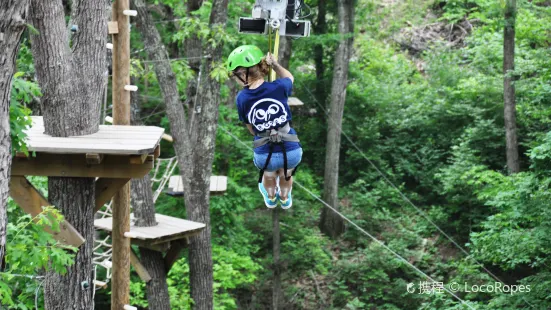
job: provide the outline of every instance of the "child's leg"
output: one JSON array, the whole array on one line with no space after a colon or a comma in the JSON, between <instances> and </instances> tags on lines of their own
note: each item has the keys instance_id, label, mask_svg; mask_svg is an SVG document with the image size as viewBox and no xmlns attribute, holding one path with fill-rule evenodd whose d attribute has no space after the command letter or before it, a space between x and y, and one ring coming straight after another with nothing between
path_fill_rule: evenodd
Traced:
<instances>
[{"instance_id":1,"label":"child's leg","mask_svg":"<svg viewBox=\"0 0 551 310\"><path fill-rule=\"evenodd\" d=\"M291 177L288 182L285 179L284 170L280 168L277 172L277 174L279 178L280 194L279 193L281 200L286 200L290 191L291 191L293 182L293 178ZM287 170L287 176L291 176L293 169L289 169L291 170Z\"/></svg>"},{"instance_id":2,"label":"child's leg","mask_svg":"<svg viewBox=\"0 0 551 310\"><path fill-rule=\"evenodd\" d=\"M265 188L268 193L269 198L272 199L275 197L276 189L276 176L277 178L276 172L264 172L263 183L263 184Z\"/></svg>"}]
</instances>

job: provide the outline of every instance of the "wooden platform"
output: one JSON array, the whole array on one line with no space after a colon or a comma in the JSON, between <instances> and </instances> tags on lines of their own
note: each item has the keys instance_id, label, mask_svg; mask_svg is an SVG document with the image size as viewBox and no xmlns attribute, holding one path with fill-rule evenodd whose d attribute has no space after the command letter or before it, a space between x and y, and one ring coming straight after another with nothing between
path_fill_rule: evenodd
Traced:
<instances>
[{"instance_id":1,"label":"wooden platform","mask_svg":"<svg viewBox=\"0 0 551 310\"><path fill-rule=\"evenodd\" d=\"M137 126L99 125L99 131L91 135L64 137L53 137L44 133L43 117L33 115L32 120L33 124L31 128L24 131L28 135L27 146L29 151L53 153L58 154L82 154L91 153L116 155L114 154L134 155L149 154L154 152L164 132L163 128L152 126Z\"/></svg>"},{"instance_id":2,"label":"wooden platform","mask_svg":"<svg viewBox=\"0 0 551 310\"><path fill-rule=\"evenodd\" d=\"M288 105L291 106L303 106L304 104L301 100L296 97L289 97L288 100Z\"/></svg>"},{"instance_id":3,"label":"wooden platform","mask_svg":"<svg viewBox=\"0 0 551 310\"><path fill-rule=\"evenodd\" d=\"M131 239L144 241L145 243L153 245L165 243L174 240L182 239L197 234L207 226L204 224L190 221L160 214L156 214L157 225L150 227L140 227L134 226L135 219L133 214L131 214L131 225L130 232L136 236ZM97 219L94 222L95 228L111 232L113 223L111 217L107 217L109 218ZM141 244L141 242L136 243Z\"/></svg>"},{"instance_id":4,"label":"wooden platform","mask_svg":"<svg viewBox=\"0 0 551 310\"><path fill-rule=\"evenodd\" d=\"M210 191L212 195L220 194L224 193L227 189L227 176L211 176L210 181ZM167 194L171 196L184 196L184 189L182 179L180 175L175 176L171 176L169 180L168 189Z\"/></svg>"},{"instance_id":5,"label":"wooden platform","mask_svg":"<svg viewBox=\"0 0 551 310\"><path fill-rule=\"evenodd\" d=\"M26 142L29 154L17 153L12 161L10 185L10 195L22 209L33 216L42 212L42 207L52 205L26 178L26 176L69 177L95 178L95 188L96 211L132 178L140 178L147 174L153 167L155 159L160 155L160 142L164 129L159 127L149 126L108 126L100 125L98 132L90 135L67 137L53 137L44 133L43 117L32 117L32 126L24 131L28 136ZM58 233L53 233L54 237L63 243L78 247L86 241L71 224L63 221L61 229Z\"/></svg>"}]
</instances>

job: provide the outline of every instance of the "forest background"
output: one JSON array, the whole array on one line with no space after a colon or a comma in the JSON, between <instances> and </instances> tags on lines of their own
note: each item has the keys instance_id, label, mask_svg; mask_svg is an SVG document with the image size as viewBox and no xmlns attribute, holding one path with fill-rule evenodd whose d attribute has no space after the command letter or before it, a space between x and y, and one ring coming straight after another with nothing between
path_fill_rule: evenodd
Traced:
<instances>
[{"instance_id":1,"label":"forest background","mask_svg":"<svg viewBox=\"0 0 551 310\"><path fill-rule=\"evenodd\" d=\"M446 284L454 282L480 285L494 282L488 271L505 283L530 285L532 291L520 294L458 293L475 309L550 309L551 280L551 213L550 208L551 124L551 3L547 0L519 0L516 27L516 68L513 73L516 89L518 139L521 172L511 175L507 171L503 109L503 34L505 1L485 0L356 0L355 9L354 51L350 62L340 162L340 207L343 214L430 276ZM466 307L448 294L407 293L407 284L425 280L414 270L350 225L342 236L332 240L319 232L318 223L323 205L302 189L294 189L294 206L281 216L281 258L285 264L282 275L285 309L462 309ZM222 130L218 130L213 175L228 175L228 191L222 196L210 197L216 309L266 309L270 306L272 270L271 217L261 202L256 186L256 173L250 152ZM317 24L319 0L305 1L312 8L313 36L292 41L290 69L295 76L294 94L306 104L293 110L293 126L298 130L305 152L297 180L318 196L322 193L327 118L324 111L328 107L334 54L339 41L336 4L327 0L325 25ZM14 203L10 201L7 255L10 271L0 275L0 301L14 309L33 309L41 279L15 277L11 274L39 275L49 260L60 273L72 260L70 252L54 247L40 226L53 220L49 217L35 225ZM185 37L208 33L209 1L187 19L183 0L148 1L167 49L181 90L185 90L192 74L183 55ZM25 36L18 58L10 112L14 145L22 148L24 115L39 114L40 89L37 84L28 40ZM143 123L169 128L160 91L139 32L132 31L132 75L140 88L139 99ZM237 34L237 17L250 15L253 0L230 0L227 27L217 38L223 42L225 56L239 44L255 44L267 51L267 37ZM228 80L222 62L211 74L222 82L219 124L247 143L251 137L237 119L234 100L238 88ZM188 270L185 253L168 275L172 309L190 309ZM159 213L186 218L183 199L161 195L155 207ZM131 304L146 307L145 285L134 274L131 286ZM108 308L108 290L96 292L96 309ZM174 156L173 145L163 142L162 157ZM316 63L316 45L323 47L322 65ZM47 187L43 178L32 178L33 183L45 191ZM468 256L444 235L443 232L468 252Z\"/></svg>"}]
</instances>

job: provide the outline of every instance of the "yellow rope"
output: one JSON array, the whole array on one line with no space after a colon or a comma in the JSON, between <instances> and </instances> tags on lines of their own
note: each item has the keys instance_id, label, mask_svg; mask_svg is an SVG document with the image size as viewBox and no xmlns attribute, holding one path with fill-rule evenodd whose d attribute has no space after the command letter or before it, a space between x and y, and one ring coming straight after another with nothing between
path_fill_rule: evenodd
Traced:
<instances>
[{"instance_id":1,"label":"yellow rope","mask_svg":"<svg viewBox=\"0 0 551 310\"><path fill-rule=\"evenodd\" d=\"M280 35L279 28L276 29L276 30L274 46L274 50L273 55L275 60L279 59L278 58L279 44ZM276 75L275 71L271 68L270 69L270 81L274 81L276 79ZM270 36L270 45L271 43L271 34Z\"/></svg>"}]
</instances>

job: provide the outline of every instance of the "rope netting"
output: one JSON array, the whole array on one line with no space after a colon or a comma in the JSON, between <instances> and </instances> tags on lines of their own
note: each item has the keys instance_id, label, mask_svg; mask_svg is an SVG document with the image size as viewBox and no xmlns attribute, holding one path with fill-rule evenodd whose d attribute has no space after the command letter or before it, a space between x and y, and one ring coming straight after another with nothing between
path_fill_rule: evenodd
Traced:
<instances>
[{"instance_id":1,"label":"rope netting","mask_svg":"<svg viewBox=\"0 0 551 310\"><path fill-rule=\"evenodd\" d=\"M111 279L112 257L112 242L111 237L108 233L101 231L96 231L94 241L93 255L94 273L94 282L96 289L104 288ZM155 203L167 184L169 179L173 174L178 164L177 157L173 157L171 158L157 158L154 169L150 173L151 179L151 183L153 194L153 200ZM112 217L112 213L111 202L107 203L97 213L96 218L102 219Z\"/></svg>"}]
</instances>

